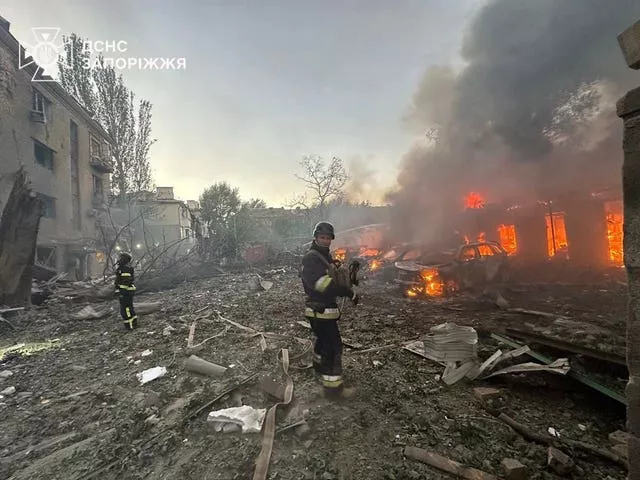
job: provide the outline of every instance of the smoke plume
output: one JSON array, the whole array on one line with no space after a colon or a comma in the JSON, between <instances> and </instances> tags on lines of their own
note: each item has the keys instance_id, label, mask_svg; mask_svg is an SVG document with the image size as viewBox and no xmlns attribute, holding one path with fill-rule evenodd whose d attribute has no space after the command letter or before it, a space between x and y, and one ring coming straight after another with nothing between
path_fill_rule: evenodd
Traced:
<instances>
[{"instance_id":1,"label":"smoke plume","mask_svg":"<svg viewBox=\"0 0 640 480\"><path fill-rule=\"evenodd\" d=\"M620 184L621 150L620 123L615 114L615 99L639 81L626 66L617 43L617 35L640 17L640 1L634 0L490 0L467 25L461 52L465 65L459 73L443 65L428 68L413 97L412 106L403 120L413 131L420 131L423 137L404 155L397 191L389 197L405 214L409 225L425 225L410 232L424 242L445 223L450 211L459 209L465 192L480 191L489 202L519 201L550 197L560 192L616 187Z\"/></svg>"}]
</instances>

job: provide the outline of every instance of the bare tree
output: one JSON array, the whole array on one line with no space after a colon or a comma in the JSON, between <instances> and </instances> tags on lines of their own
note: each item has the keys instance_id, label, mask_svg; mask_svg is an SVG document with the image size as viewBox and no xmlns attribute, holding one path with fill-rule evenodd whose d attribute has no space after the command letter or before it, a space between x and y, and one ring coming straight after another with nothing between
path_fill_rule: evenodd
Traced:
<instances>
[{"instance_id":1,"label":"bare tree","mask_svg":"<svg viewBox=\"0 0 640 480\"><path fill-rule=\"evenodd\" d=\"M332 199L339 198L344 195L344 188L350 178L341 159L334 156L327 166L321 156L312 155L307 155L301 160L300 165L303 171L303 175L295 175L298 179L305 183L306 188L311 191L311 197L308 203L304 198L298 199L298 205L305 206L311 203L311 208L317 209L317 213L321 219L326 213L326 206Z\"/></svg>"}]
</instances>

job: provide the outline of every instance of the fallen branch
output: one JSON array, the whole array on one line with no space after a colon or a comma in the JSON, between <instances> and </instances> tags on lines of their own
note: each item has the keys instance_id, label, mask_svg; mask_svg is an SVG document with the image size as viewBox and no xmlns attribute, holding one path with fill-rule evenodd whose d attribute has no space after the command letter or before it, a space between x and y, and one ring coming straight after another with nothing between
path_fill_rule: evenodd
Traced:
<instances>
[{"instance_id":1,"label":"fallen branch","mask_svg":"<svg viewBox=\"0 0 640 480\"><path fill-rule=\"evenodd\" d=\"M255 334L260 333L255 329L248 327L245 326L231 320L225 318L220 315L219 314L219 318L224 321L242 330Z\"/></svg>"},{"instance_id":2,"label":"fallen branch","mask_svg":"<svg viewBox=\"0 0 640 480\"><path fill-rule=\"evenodd\" d=\"M15 328L13 324L4 318L0 315L0 322L7 324L12 330L15 330Z\"/></svg>"},{"instance_id":3,"label":"fallen branch","mask_svg":"<svg viewBox=\"0 0 640 480\"><path fill-rule=\"evenodd\" d=\"M467 480L499 480L496 476L471 467L467 467L450 459L435 453L415 447L407 446L404 450L404 455L408 458L415 460Z\"/></svg>"},{"instance_id":4,"label":"fallen branch","mask_svg":"<svg viewBox=\"0 0 640 480\"><path fill-rule=\"evenodd\" d=\"M276 430L275 434L278 434L299 426L306 424L306 420L305 419L301 419L301 420L296 421L287 425L283 426Z\"/></svg>"},{"instance_id":5,"label":"fallen branch","mask_svg":"<svg viewBox=\"0 0 640 480\"><path fill-rule=\"evenodd\" d=\"M562 444L608 460L621 466L628 470L629 466L628 462L611 451L582 442L569 439L554 438L540 434L532 430L528 427L516 421L504 413L502 413L496 416L525 438L533 442L549 446L553 446L560 447Z\"/></svg>"},{"instance_id":6,"label":"fallen branch","mask_svg":"<svg viewBox=\"0 0 640 480\"><path fill-rule=\"evenodd\" d=\"M188 348L197 348L203 345L210 340L222 336L228 331L229 327L225 325L225 328L220 332L212 336L207 338L201 342L195 345L193 345Z\"/></svg>"},{"instance_id":7,"label":"fallen branch","mask_svg":"<svg viewBox=\"0 0 640 480\"><path fill-rule=\"evenodd\" d=\"M187 342L187 348L193 348L193 342L195 333L196 323L198 322L194 321L191 326L190 329Z\"/></svg>"},{"instance_id":8,"label":"fallen branch","mask_svg":"<svg viewBox=\"0 0 640 480\"><path fill-rule=\"evenodd\" d=\"M568 318L567 316L561 315L541 311L531 310L520 308L511 308L506 310L507 312L512 313L518 313L549 318Z\"/></svg>"},{"instance_id":9,"label":"fallen branch","mask_svg":"<svg viewBox=\"0 0 640 480\"><path fill-rule=\"evenodd\" d=\"M391 348L401 346L401 344L390 344L382 346L376 347L361 350L354 351L353 354L357 354L373 352Z\"/></svg>"}]
</instances>

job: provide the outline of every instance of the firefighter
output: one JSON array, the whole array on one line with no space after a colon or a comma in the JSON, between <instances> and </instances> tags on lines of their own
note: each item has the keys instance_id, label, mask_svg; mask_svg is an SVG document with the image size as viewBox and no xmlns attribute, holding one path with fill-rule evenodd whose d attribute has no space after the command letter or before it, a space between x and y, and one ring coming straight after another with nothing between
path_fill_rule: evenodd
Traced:
<instances>
[{"instance_id":1,"label":"firefighter","mask_svg":"<svg viewBox=\"0 0 640 480\"><path fill-rule=\"evenodd\" d=\"M301 275L306 296L305 303L305 316L308 320L316 337L313 355L314 368L321 376L325 395L329 398L350 398L355 396L355 388L344 386L342 372L342 342L338 325L341 313L337 303L337 297L348 297L356 306L359 301L359 297L351 287L339 285L328 274L328 267L333 261L330 252L330 246L335 237L333 225L323 221L316 225L313 232L314 239L309 250L302 259L302 270Z\"/></svg>"},{"instance_id":2,"label":"firefighter","mask_svg":"<svg viewBox=\"0 0 640 480\"><path fill-rule=\"evenodd\" d=\"M132 257L129 253L121 252L116 265L115 292L118 296L120 304L120 312L124 322L125 329L130 330L138 328L138 320L134 309L133 300L136 289L134 282L134 267L131 265Z\"/></svg>"}]
</instances>

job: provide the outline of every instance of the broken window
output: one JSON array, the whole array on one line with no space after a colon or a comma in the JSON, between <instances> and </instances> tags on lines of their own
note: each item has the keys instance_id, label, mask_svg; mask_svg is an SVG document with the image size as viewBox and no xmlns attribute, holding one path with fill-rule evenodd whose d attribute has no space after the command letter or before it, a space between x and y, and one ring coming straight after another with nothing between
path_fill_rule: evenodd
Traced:
<instances>
[{"instance_id":1,"label":"broken window","mask_svg":"<svg viewBox=\"0 0 640 480\"><path fill-rule=\"evenodd\" d=\"M37 193L36 195L40 200L42 204L43 212L43 217L46 218L52 218L50 219L56 218L56 199L45 194Z\"/></svg>"},{"instance_id":2,"label":"broken window","mask_svg":"<svg viewBox=\"0 0 640 480\"><path fill-rule=\"evenodd\" d=\"M100 177L96 175L92 175L93 181L93 193L94 197L101 198L102 198L104 193L103 186L103 179Z\"/></svg>"},{"instance_id":3,"label":"broken window","mask_svg":"<svg viewBox=\"0 0 640 480\"><path fill-rule=\"evenodd\" d=\"M37 163L43 167L53 171L54 167L54 151L47 147L43 144L35 140L34 141L34 154L36 163Z\"/></svg>"},{"instance_id":4,"label":"broken window","mask_svg":"<svg viewBox=\"0 0 640 480\"><path fill-rule=\"evenodd\" d=\"M470 261L476 259L477 255L476 251L474 247L467 247L462 250L461 255L461 260L467 262L465 261Z\"/></svg>"},{"instance_id":5,"label":"broken window","mask_svg":"<svg viewBox=\"0 0 640 480\"><path fill-rule=\"evenodd\" d=\"M38 246L36 250L36 263L42 265L52 268L56 268L55 247L50 247Z\"/></svg>"},{"instance_id":6,"label":"broken window","mask_svg":"<svg viewBox=\"0 0 640 480\"><path fill-rule=\"evenodd\" d=\"M555 213L545 215L547 242L548 256L553 257L559 253L566 252L568 251L568 244L565 220L565 212L557 212Z\"/></svg>"},{"instance_id":7,"label":"broken window","mask_svg":"<svg viewBox=\"0 0 640 480\"><path fill-rule=\"evenodd\" d=\"M518 246L517 241L516 230L515 225L505 225L503 224L498 226L498 232L499 242L506 251L508 255L514 255L517 251Z\"/></svg>"},{"instance_id":8,"label":"broken window","mask_svg":"<svg viewBox=\"0 0 640 480\"><path fill-rule=\"evenodd\" d=\"M495 252L494 252L490 246L485 244L486 245L479 245L478 247L478 251L480 255L480 256L484 257L485 256L493 256Z\"/></svg>"},{"instance_id":9,"label":"broken window","mask_svg":"<svg viewBox=\"0 0 640 480\"><path fill-rule=\"evenodd\" d=\"M90 139L90 155L92 158L96 157L97 158L101 158L101 145L99 140L93 136L91 134Z\"/></svg>"},{"instance_id":10,"label":"broken window","mask_svg":"<svg viewBox=\"0 0 640 480\"><path fill-rule=\"evenodd\" d=\"M33 115L39 115L39 121L45 121L51 118L51 102L40 92L34 88L32 91L32 118L34 118Z\"/></svg>"},{"instance_id":11,"label":"broken window","mask_svg":"<svg viewBox=\"0 0 640 480\"><path fill-rule=\"evenodd\" d=\"M43 96L38 90L34 89L33 91L32 100L32 110L41 113L45 113L45 100Z\"/></svg>"}]
</instances>

